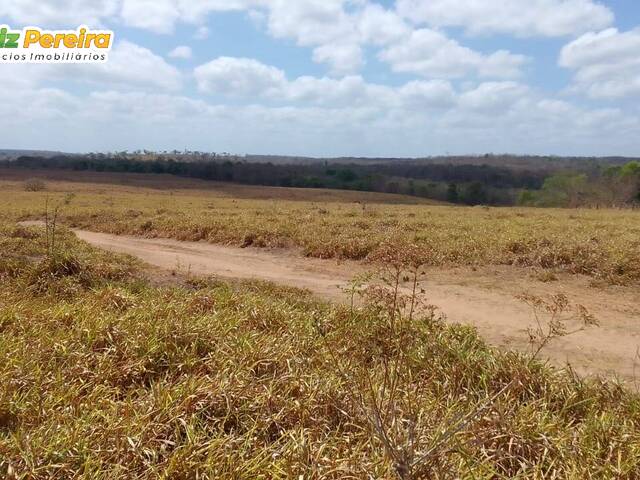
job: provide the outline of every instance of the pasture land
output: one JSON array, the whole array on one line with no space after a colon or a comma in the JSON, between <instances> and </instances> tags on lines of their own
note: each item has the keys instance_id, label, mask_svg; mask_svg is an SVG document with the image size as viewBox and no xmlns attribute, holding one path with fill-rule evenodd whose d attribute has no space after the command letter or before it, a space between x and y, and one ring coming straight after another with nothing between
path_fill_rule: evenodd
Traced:
<instances>
[{"instance_id":1,"label":"pasture land","mask_svg":"<svg viewBox=\"0 0 640 480\"><path fill-rule=\"evenodd\" d=\"M50 205L62 204L60 215L65 225L107 233L197 241L244 247L293 248L310 257L348 259L364 259L385 244L415 243L429 249L428 264L442 266L512 265L530 267L552 279L554 271L588 275L595 283L634 284L640 281L640 211L607 209L552 209L457 207L435 204L408 197L361 192L240 186L153 175L127 175L0 170L0 201L4 206L1 213L8 219L42 219L46 198ZM32 177L45 177L46 191L25 191L24 181Z\"/></svg>"},{"instance_id":2,"label":"pasture land","mask_svg":"<svg viewBox=\"0 0 640 480\"><path fill-rule=\"evenodd\" d=\"M55 243L43 228L15 225L15 217L34 215L27 199L14 189L15 202L3 208L0 231L0 477L14 479L85 478L107 479L154 478L303 478L326 479L359 478L442 479L465 478L638 478L640 471L640 402L635 394L614 382L582 379L568 371L557 370L528 355L495 350L483 342L472 328L444 323L435 313L412 314L395 309L380 291L357 306L324 303L299 290L256 282L229 283L207 278L151 278L133 259L95 250L64 229L56 231ZM100 211L104 197L78 191L74 208ZM48 185L50 196L65 195ZM197 201L187 195L185 205Z\"/></svg>"}]
</instances>

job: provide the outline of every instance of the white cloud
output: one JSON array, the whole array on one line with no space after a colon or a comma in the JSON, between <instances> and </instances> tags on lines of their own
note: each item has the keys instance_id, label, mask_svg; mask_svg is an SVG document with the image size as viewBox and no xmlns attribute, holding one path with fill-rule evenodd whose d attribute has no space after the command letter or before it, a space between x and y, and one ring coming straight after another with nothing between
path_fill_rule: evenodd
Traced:
<instances>
[{"instance_id":1,"label":"white cloud","mask_svg":"<svg viewBox=\"0 0 640 480\"><path fill-rule=\"evenodd\" d=\"M116 43L109 55L109 61L102 64L74 64L12 65L8 68L22 67L35 82L46 82L50 80L61 80L67 82L79 82L97 85L106 85L112 88L117 87L128 89L144 88L174 91L180 89L182 85L182 75L176 68L168 64L164 59L145 48L125 40Z\"/></svg>"},{"instance_id":2,"label":"white cloud","mask_svg":"<svg viewBox=\"0 0 640 480\"><path fill-rule=\"evenodd\" d=\"M397 41L410 34L411 29L401 17L394 11L385 9L381 6L377 4L367 4L357 18L357 28L363 42L376 45L385 45Z\"/></svg>"},{"instance_id":3,"label":"white cloud","mask_svg":"<svg viewBox=\"0 0 640 480\"><path fill-rule=\"evenodd\" d=\"M484 55L461 45L454 40L448 38L440 32L429 29L420 29L415 31L405 40L387 48L380 53L379 58L390 64L394 72L414 73L427 77L443 77L452 78L475 74L485 77L495 77L506 78L518 76L520 72L520 68L527 60L525 56L512 54L506 51L499 51L489 55Z\"/></svg>"},{"instance_id":4,"label":"white cloud","mask_svg":"<svg viewBox=\"0 0 640 480\"><path fill-rule=\"evenodd\" d=\"M173 32L178 24L193 26L194 37L203 38L208 34L208 15L213 12L244 10L256 26L275 38L307 48L314 61L327 66L333 76L300 76L288 79L285 70L247 58L220 57L193 70L198 90L212 97L195 99L177 94L184 80L182 73L159 55L182 59L190 57L188 42L170 52L152 50L120 40L111 52L111 60L105 65L4 65L17 84L12 91L0 92L0 113L15 119L22 127L0 134L0 142L28 148L91 149L176 148L328 155L414 155L494 151L603 154L636 152L640 145L640 123L621 102L600 110L578 106L571 102L542 96L534 87L510 79L519 75L528 58L504 50L480 53L447 36L442 27L462 27L467 33L503 33L524 36L578 35L610 25L612 13L594 0L398 0L398 9L388 9L370 0L59 0L52 2L13 0L0 5L2 21L50 26L107 25L117 29L124 24L164 34ZM558 64L575 72L572 88L596 98L616 99L640 94L640 29L626 32L611 29L585 34L564 46ZM357 74L370 47L394 72L414 74L425 78L398 85L373 83ZM55 120L45 136L41 133L41 119ZM89 85L95 92L74 91L78 82ZM454 88L448 78L461 78L462 88Z\"/></svg>"},{"instance_id":5,"label":"white cloud","mask_svg":"<svg viewBox=\"0 0 640 480\"><path fill-rule=\"evenodd\" d=\"M192 24L203 24L208 14L215 12L242 10L249 8L254 2L250 0L122 0L120 15L124 22L128 25L139 28L150 30L157 33L170 33L174 31L176 23L180 22Z\"/></svg>"},{"instance_id":6,"label":"white cloud","mask_svg":"<svg viewBox=\"0 0 640 480\"><path fill-rule=\"evenodd\" d=\"M180 12L176 2L165 1L161 0L124 0L121 12L121 15L125 23L130 26L153 31L159 33L172 33L175 22L180 18Z\"/></svg>"},{"instance_id":7,"label":"white cloud","mask_svg":"<svg viewBox=\"0 0 640 480\"><path fill-rule=\"evenodd\" d=\"M0 3L0 18L5 17L21 26L34 24L50 27L76 27L81 24L86 24L94 27L102 24L104 20L117 14L120 0L59 0L55 2L48 2L41 0L5 0Z\"/></svg>"},{"instance_id":8,"label":"white cloud","mask_svg":"<svg viewBox=\"0 0 640 480\"><path fill-rule=\"evenodd\" d=\"M443 80L421 81L412 81L400 87L393 87L366 82L360 75L352 75L339 78L302 76L292 80L287 79L284 71L272 66L265 65L253 59L222 57L196 68L194 74L200 90L210 94L222 94L252 99L261 98L274 102L278 102L347 108L364 107L374 109L402 108L407 107L421 110L442 108L453 105L455 93L450 83Z\"/></svg>"},{"instance_id":9,"label":"white cloud","mask_svg":"<svg viewBox=\"0 0 640 480\"><path fill-rule=\"evenodd\" d=\"M378 48L392 45L397 50L407 43L411 49L416 36L423 35L426 30L412 33L414 28L393 9L386 8L372 0L84 0L59 0L62 4L54 8L39 0L12 0L0 8L0 15L4 14L11 18L47 24L108 23L112 25L121 24L162 34L173 33L177 24L184 23L194 26L194 38L205 39L208 34L207 16L215 12L244 11L258 28L264 27L273 38L292 40L296 45L312 49L312 61L327 65L331 74L338 76L356 73L365 63L364 53L366 46L372 45ZM401 62L396 71L412 72L417 68L423 76L427 70L435 72L444 71L446 76L459 76L448 71L474 70L481 75L505 77L514 76L521 62L519 57L503 52L482 56L445 37L443 33L434 33L447 51L433 60L421 58ZM411 6L400 0L400 11L406 15ZM458 61L452 57L445 62L443 57L449 54L462 56ZM423 5L418 5L412 20L419 14ZM423 52L430 57L436 56L433 51ZM588 0L564 0L574 2Z\"/></svg>"},{"instance_id":10,"label":"white cloud","mask_svg":"<svg viewBox=\"0 0 640 480\"><path fill-rule=\"evenodd\" d=\"M208 14L215 11L245 10L256 25L265 25L268 33L276 39L293 39L298 46L313 48L313 61L328 65L332 73L339 75L356 71L364 64L362 45L368 43L379 45L398 39L411 30L395 12L383 9L380 5L370 4L364 0L300 0L293 2L289 0L177 0L123 0L121 16L126 24L160 33L171 33L178 22L202 24ZM195 38L204 38L207 34L206 26L201 25ZM353 12L347 11L347 4L355 8Z\"/></svg>"},{"instance_id":11,"label":"white cloud","mask_svg":"<svg viewBox=\"0 0 640 480\"><path fill-rule=\"evenodd\" d=\"M363 62L362 49L358 44L350 43L335 43L333 44L326 44L315 48L313 52L313 60L318 63L325 63L329 64L331 72L336 75L347 74L356 71L362 66Z\"/></svg>"},{"instance_id":12,"label":"white cloud","mask_svg":"<svg viewBox=\"0 0 640 480\"><path fill-rule=\"evenodd\" d=\"M274 38L289 38L294 39L297 45L305 47L314 47L313 58L315 62L328 64L333 72L341 74L356 71L363 63L359 34L356 27L355 19L344 10L346 0L306 0L292 2L288 0L268 0L267 30Z\"/></svg>"},{"instance_id":13,"label":"white cloud","mask_svg":"<svg viewBox=\"0 0 640 480\"><path fill-rule=\"evenodd\" d=\"M510 128L522 121L514 116L531 117L529 110L535 104L537 97L528 86L514 81L484 82L458 94L447 80L423 80L411 81L398 87L369 83L358 75L347 76L340 79L304 76L289 80L284 71L250 59L236 59L223 57L197 68L195 75L201 90L208 93L230 95L246 99L254 103L260 98L271 104L289 106L296 109L318 107L346 111L357 109L362 114L366 111L374 119L392 118L396 125L404 125L408 128L418 128L415 122L424 121L423 115L443 115L442 125L453 125L457 128L481 129L496 124L496 119L509 114L514 125L502 124L502 128ZM573 113L557 109L557 116ZM542 122L541 116L535 120Z\"/></svg>"},{"instance_id":14,"label":"white cloud","mask_svg":"<svg viewBox=\"0 0 640 480\"><path fill-rule=\"evenodd\" d=\"M188 117L194 115L202 115L216 109L202 100L195 100L185 97L167 94L140 92L120 92L113 90L106 91L98 91L90 93L88 99L94 107L108 117L115 118L129 117L138 118L144 123L151 123L176 122L176 119Z\"/></svg>"},{"instance_id":15,"label":"white cloud","mask_svg":"<svg viewBox=\"0 0 640 480\"><path fill-rule=\"evenodd\" d=\"M268 30L275 38L293 38L300 46L313 46L331 43L339 39L354 40L356 36L355 24L344 9L345 0L303 0L292 2L288 0L271 0L267 3L269 12L268 21Z\"/></svg>"},{"instance_id":16,"label":"white cloud","mask_svg":"<svg viewBox=\"0 0 640 480\"><path fill-rule=\"evenodd\" d=\"M506 33L524 37L535 36L547 36L551 37L578 34L591 30L605 28L613 22L614 16L610 9L598 2L591 0L481 0L471 1L449 0L397 0L397 9L406 18L417 24L426 24L442 27L462 27L472 34L485 33Z\"/></svg>"},{"instance_id":17,"label":"white cloud","mask_svg":"<svg viewBox=\"0 0 640 480\"><path fill-rule=\"evenodd\" d=\"M640 123L637 117L630 116L616 108L594 109L582 108L568 102L544 97L526 86L507 82L488 82L461 94L456 107L444 113L437 124L438 139L444 142L450 142L452 136L464 140L465 146L473 145L471 151L480 152L486 151L501 152L585 155L633 154L633 145L639 143L634 137L640 133Z\"/></svg>"},{"instance_id":18,"label":"white cloud","mask_svg":"<svg viewBox=\"0 0 640 480\"><path fill-rule=\"evenodd\" d=\"M228 94L244 96L263 96L279 89L286 81L284 72L274 67L265 65L253 59L243 58L221 57L195 68L194 75L200 91L211 94Z\"/></svg>"},{"instance_id":19,"label":"white cloud","mask_svg":"<svg viewBox=\"0 0 640 480\"><path fill-rule=\"evenodd\" d=\"M241 10L247 9L264 0L56 0L55 2L39 0L6 0L0 6L0 17L5 17L19 25L36 24L51 27L75 27L82 23L93 27L104 24L105 21L122 21L127 25L160 33L172 33L177 22L199 25L204 23L208 14L215 12Z\"/></svg>"},{"instance_id":20,"label":"white cloud","mask_svg":"<svg viewBox=\"0 0 640 480\"><path fill-rule=\"evenodd\" d=\"M620 33L615 27L596 33L587 33L563 47L559 60L559 65L576 71L573 81L573 90L583 92L594 98L620 98L632 95L640 95L640 29Z\"/></svg>"},{"instance_id":21,"label":"white cloud","mask_svg":"<svg viewBox=\"0 0 640 480\"><path fill-rule=\"evenodd\" d=\"M521 100L528 101L528 96L530 91L528 87L522 84L511 81L506 81L502 82L486 82L481 84L474 89L467 91L460 95L458 102L459 106L463 109L490 114L498 113L512 107L516 103Z\"/></svg>"},{"instance_id":22,"label":"white cloud","mask_svg":"<svg viewBox=\"0 0 640 480\"><path fill-rule=\"evenodd\" d=\"M192 58L193 54L192 49L188 46L179 46L168 52L168 56L172 58L184 59L188 59Z\"/></svg>"},{"instance_id":23,"label":"white cloud","mask_svg":"<svg viewBox=\"0 0 640 480\"><path fill-rule=\"evenodd\" d=\"M202 40L207 39L210 33L208 28L205 26L200 26L196 31L192 37L198 40Z\"/></svg>"},{"instance_id":24,"label":"white cloud","mask_svg":"<svg viewBox=\"0 0 640 480\"><path fill-rule=\"evenodd\" d=\"M182 80L180 72L174 67L168 64L165 60L148 49L127 41L119 41L111 51L109 61L103 64L95 65L82 65L84 74L87 79L101 83L118 84L131 88L143 86L148 87L153 87L170 90L177 90L181 88Z\"/></svg>"},{"instance_id":25,"label":"white cloud","mask_svg":"<svg viewBox=\"0 0 640 480\"><path fill-rule=\"evenodd\" d=\"M397 95L393 88L386 86L367 83L360 75L352 75L341 79L308 77L308 76L300 77L284 85L280 94L281 98L288 101L311 103L317 105L345 107L365 107L376 108L394 106L397 102Z\"/></svg>"},{"instance_id":26,"label":"white cloud","mask_svg":"<svg viewBox=\"0 0 640 480\"><path fill-rule=\"evenodd\" d=\"M0 114L5 118L11 118L14 123L26 123L36 127L29 133L42 136L43 120L52 121L64 120L67 112L77 110L82 104L81 100L69 93L55 88L34 88L30 85L28 88L0 89ZM19 133L19 129L15 129L14 134ZM11 144L8 140L5 144Z\"/></svg>"},{"instance_id":27,"label":"white cloud","mask_svg":"<svg viewBox=\"0 0 640 480\"><path fill-rule=\"evenodd\" d=\"M430 81L412 81L404 85L399 89L399 93L404 102L408 107L420 109L429 108L445 108L454 105L456 93L449 82L442 80L432 80Z\"/></svg>"},{"instance_id":28,"label":"white cloud","mask_svg":"<svg viewBox=\"0 0 640 480\"><path fill-rule=\"evenodd\" d=\"M639 148L640 128L637 118L629 117L617 109L583 109L564 101L540 98L531 90L522 98L513 97L511 105L502 105L499 114L473 103L456 102L434 115L431 110L418 110L415 105L398 104L388 108L373 108L367 105L311 106L217 105L179 95L141 92L96 91L88 95L73 95L59 90L27 88L16 92L0 92L0 112L12 114L17 128L0 132L0 143L22 148L41 148L79 151L147 148L160 149L188 148L215 151L282 153L298 155L350 155L415 156L448 151L452 153L496 152L592 154L631 154ZM448 90L447 86L426 82L425 91ZM358 88L358 79L343 84L345 99L350 88ZM48 123L47 135L41 135L42 118L56 120ZM324 79L327 86L338 80ZM476 89L487 92L487 88L480 85Z\"/></svg>"}]
</instances>

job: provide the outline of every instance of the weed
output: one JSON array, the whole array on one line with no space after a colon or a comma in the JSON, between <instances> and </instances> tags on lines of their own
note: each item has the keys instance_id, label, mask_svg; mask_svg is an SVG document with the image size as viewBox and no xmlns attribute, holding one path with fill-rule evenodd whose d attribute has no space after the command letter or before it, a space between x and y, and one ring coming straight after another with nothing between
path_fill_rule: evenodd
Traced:
<instances>
[{"instance_id":1,"label":"weed","mask_svg":"<svg viewBox=\"0 0 640 480\"><path fill-rule=\"evenodd\" d=\"M24 181L23 187L25 191L30 192L40 192L46 190L46 186L45 182L39 179L29 179Z\"/></svg>"},{"instance_id":2,"label":"weed","mask_svg":"<svg viewBox=\"0 0 640 480\"><path fill-rule=\"evenodd\" d=\"M566 296L562 294L552 295L547 299L528 294L521 294L517 298L531 307L536 324L528 330L530 343L532 347L532 359L536 359L540 352L553 340L583 331L589 327L598 326L598 322L592 314L582 305L572 306ZM570 330L566 322L578 322L578 327Z\"/></svg>"}]
</instances>

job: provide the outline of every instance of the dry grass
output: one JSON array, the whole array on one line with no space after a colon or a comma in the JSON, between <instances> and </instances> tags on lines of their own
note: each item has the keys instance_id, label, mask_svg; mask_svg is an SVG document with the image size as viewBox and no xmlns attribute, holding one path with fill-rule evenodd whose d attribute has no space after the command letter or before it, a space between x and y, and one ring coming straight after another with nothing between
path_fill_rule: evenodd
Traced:
<instances>
[{"instance_id":1,"label":"dry grass","mask_svg":"<svg viewBox=\"0 0 640 480\"><path fill-rule=\"evenodd\" d=\"M26 179L23 185L24 190L28 192L37 192L46 190L46 186L45 182L39 179Z\"/></svg>"},{"instance_id":2,"label":"dry grass","mask_svg":"<svg viewBox=\"0 0 640 480\"><path fill-rule=\"evenodd\" d=\"M399 317L380 296L360 307L323 304L297 290L253 282L235 286L208 279L192 280L189 286L152 286L131 260L94 251L65 232L58 233L56 253L49 254L43 229L17 227L4 220L0 226L0 477L27 479L70 478L118 479L175 478L316 478L397 478L403 472L372 427L371 411L363 406L361 385L373 392L380 408L386 407L395 437L389 444L408 447L402 432L409 432L414 458L422 459L406 478L576 478L638 478L640 474L640 405L638 397L615 384L580 379L514 353L500 353L485 345L471 328L446 325L434 315L405 317L398 331ZM384 390L389 365L403 365L391 400ZM461 418L465 423L429 455L423 456ZM381 252L376 259L393 268L393 249Z\"/></svg>"},{"instance_id":3,"label":"dry grass","mask_svg":"<svg viewBox=\"0 0 640 480\"><path fill-rule=\"evenodd\" d=\"M94 174L85 179L104 183L77 183L48 180L48 192L23 192L18 174L10 170L12 177L0 183L0 201L7 206L2 210L6 218L34 219L43 217L45 196L53 203L68 200L60 218L66 225L110 233L172 238L240 246L300 248L305 255L317 257L362 259L377 251L383 242L412 242L429 247L435 252L428 261L433 265L516 265L532 267L538 271L562 271L587 275L611 283L637 283L640 279L640 212L630 210L546 209L461 207L400 204L393 202L414 201L406 197L364 193L233 186L179 179L141 175L129 178L130 185L108 184L123 181L117 176ZM164 183L173 190L159 190ZM76 196L68 202L70 191Z\"/></svg>"},{"instance_id":4,"label":"dry grass","mask_svg":"<svg viewBox=\"0 0 640 480\"><path fill-rule=\"evenodd\" d=\"M46 183L53 183L55 190L90 192L107 189L117 191L146 191L150 193L170 190L204 196L243 199L264 200L272 199L297 201L338 202L354 202L400 204L441 204L437 201L398 194L389 194L343 190L290 188L244 185L240 184L209 181L159 174L115 173L107 172L89 172L85 171L73 172L61 170L28 170L0 168L0 181L7 186L24 185L24 181L33 180Z\"/></svg>"}]
</instances>

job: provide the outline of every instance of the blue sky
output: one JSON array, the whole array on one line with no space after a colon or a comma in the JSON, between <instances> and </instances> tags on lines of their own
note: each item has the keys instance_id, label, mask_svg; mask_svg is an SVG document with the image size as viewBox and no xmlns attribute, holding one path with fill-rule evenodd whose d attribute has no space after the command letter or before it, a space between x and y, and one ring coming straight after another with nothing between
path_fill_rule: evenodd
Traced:
<instances>
[{"instance_id":1,"label":"blue sky","mask_svg":"<svg viewBox=\"0 0 640 480\"><path fill-rule=\"evenodd\" d=\"M630 0L232 0L13 0L0 6L0 23L17 29L27 26L74 29L81 24L115 31L116 40L106 65L28 65L0 64L4 78L11 78L11 87L0 90L0 112L13 123L0 133L0 148L35 148L73 151L154 150L186 149L221 152L307 155L414 156L495 152L571 155L640 155L640 3Z\"/></svg>"}]
</instances>

